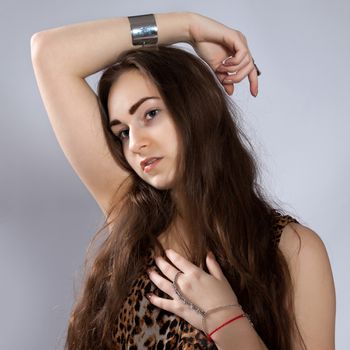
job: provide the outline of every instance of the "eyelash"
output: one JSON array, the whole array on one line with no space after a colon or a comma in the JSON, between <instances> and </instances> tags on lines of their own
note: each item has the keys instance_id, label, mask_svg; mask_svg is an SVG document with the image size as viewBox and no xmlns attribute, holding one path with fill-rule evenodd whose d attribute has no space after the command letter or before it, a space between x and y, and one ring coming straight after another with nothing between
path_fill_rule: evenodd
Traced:
<instances>
[{"instance_id":1,"label":"eyelash","mask_svg":"<svg viewBox=\"0 0 350 350\"><path fill-rule=\"evenodd\" d=\"M147 118L145 117L151 113L156 111L157 112L155 116L153 116L151 120L153 120L158 114L160 110L158 109L153 109L151 110L146 113L144 117ZM124 129L120 131L119 131L116 136L121 140L123 140L122 134L123 132L128 130L129 129Z\"/></svg>"}]
</instances>

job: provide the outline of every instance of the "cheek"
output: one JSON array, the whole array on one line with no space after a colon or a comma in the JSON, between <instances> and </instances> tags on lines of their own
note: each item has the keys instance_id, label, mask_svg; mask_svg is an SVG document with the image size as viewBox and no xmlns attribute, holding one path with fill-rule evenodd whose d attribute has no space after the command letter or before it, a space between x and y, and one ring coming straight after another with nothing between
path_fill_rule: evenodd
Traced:
<instances>
[{"instance_id":1,"label":"cheek","mask_svg":"<svg viewBox=\"0 0 350 350\"><path fill-rule=\"evenodd\" d=\"M132 163L132 159L130 155L130 152L128 152L126 147L125 146L123 147L122 148L123 155L126 161L130 166L131 168L135 169L135 164Z\"/></svg>"},{"instance_id":2,"label":"cheek","mask_svg":"<svg viewBox=\"0 0 350 350\"><path fill-rule=\"evenodd\" d=\"M135 168L135 165L132 161L131 157L124 153L125 160L126 160L129 165L133 168Z\"/></svg>"}]
</instances>

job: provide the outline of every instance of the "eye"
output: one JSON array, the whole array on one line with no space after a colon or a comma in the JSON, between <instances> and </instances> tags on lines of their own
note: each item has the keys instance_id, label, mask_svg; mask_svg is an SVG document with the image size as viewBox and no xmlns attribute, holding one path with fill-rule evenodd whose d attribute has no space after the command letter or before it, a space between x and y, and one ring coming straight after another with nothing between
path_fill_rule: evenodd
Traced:
<instances>
[{"instance_id":1,"label":"eye","mask_svg":"<svg viewBox=\"0 0 350 350\"><path fill-rule=\"evenodd\" d=\"M155 118L159 112L161 110L157 109L153 109L144 114L146 115L144 116L146 120L151 120ZM116 136L120 139L122 140L128 137L128 132L130 130L126 129L124 129L119 132L118 132ZM150 118L151 119L147 119L148 115ZM123 134L126 133L127 133L127 134Z\"/></svg>"},{"instance_id":2,"label":"eye","mask_svg":"<svg viewBox=\"0 0 350 350\"><path fill-rule=\"evenodd\" d=\"M124 132L128 132L128 129L123 129L125 130L121 130L117 135L118 138L122 140L129 135L125 135Z\"/></svg>"},{"instance_id":3,"label":"eye","mask_svg":"<svg viewBox=\"0 0 350 350\"><path fill-rule=\"evenodd\" d=\"M159 110L160 109L153 109L151 110L145 114L146 118L147 116L151 116L151 120L152 119L158 114ZM155 112L157 113L154 113Z\"/></svg>"}]
</instances>

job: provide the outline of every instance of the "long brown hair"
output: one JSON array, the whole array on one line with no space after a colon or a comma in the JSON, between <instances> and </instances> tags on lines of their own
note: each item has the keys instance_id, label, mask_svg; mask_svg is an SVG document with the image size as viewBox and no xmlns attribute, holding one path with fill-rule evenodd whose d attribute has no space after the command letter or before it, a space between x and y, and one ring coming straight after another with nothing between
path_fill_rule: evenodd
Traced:
<instances>
[{"instance_id":1,"label":"long brown hair","mask_svg":"<svg viewBox=\"0 0 350 350\"><path fill-rule=\"evenodd\" d=\"M92 262L91 267L87 268L83 288L71 314L66 342L66 350L112 349L114 327L120 309L132 283L143 271L147 251L156 246L164 253L157 237L172 224L177 209L169 191L156 189L141 179L130 166L124 157L121 142L109 129L108 96L111 86L122 73L130 69L137 69L155 84L173 119L181 140L181 154L179 164L181 183L186 200L185 222L192 223L186 232L189 244L183 247L194 264L205 266L205 257L209 249L213 251L245 312L249 314L257 332L269 350L292 350L295 335L304 344L295 320L292 281L286 260L274 242L272 223L274 210L258 184L259 173L251 145L239 127L239 111L231 99L227 97L213 73L199 57L176 47L160 46L156 48L133 49L123 53L115 64L104 70L97 89L104 133L110 151L116 162L130 174L127 194L109 209L104 225L94 238L108 226L109 230L98 248L94 257L86 260ZM197 219L188 221L188 217Z\"/></svg>"}]
</instances>

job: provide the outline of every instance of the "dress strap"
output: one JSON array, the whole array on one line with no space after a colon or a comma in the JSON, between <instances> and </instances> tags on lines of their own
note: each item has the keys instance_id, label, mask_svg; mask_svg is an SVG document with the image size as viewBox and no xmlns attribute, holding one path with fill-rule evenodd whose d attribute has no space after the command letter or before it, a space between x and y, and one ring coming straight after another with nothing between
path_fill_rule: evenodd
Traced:
<instances>
[{"instance_id":1,"label":"dress strap","mask_svg":"<svg viewBox=\"0 0 350 350\"><path fill-rule=\"evenodd\" d=\"M299 223L296 219L289 215L284 215L280 213L276 210L272 210L272 225L273 237L272 239L274 246L278 246L281 236L284 227L290 223Z\"/></svg>"}]
</instances>

